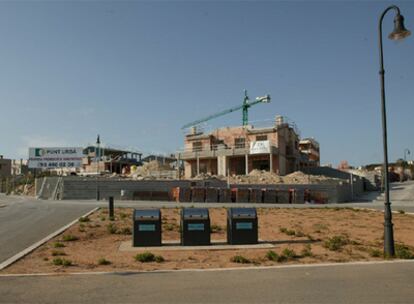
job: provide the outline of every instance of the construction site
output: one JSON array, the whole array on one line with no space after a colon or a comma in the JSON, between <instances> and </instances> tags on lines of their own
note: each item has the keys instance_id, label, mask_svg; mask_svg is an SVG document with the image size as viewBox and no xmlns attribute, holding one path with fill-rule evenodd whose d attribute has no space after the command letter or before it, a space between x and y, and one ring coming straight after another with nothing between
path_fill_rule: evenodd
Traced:
<instances>
[{"instance_id":1,"label":"construction site","mask_svg":"<svg viewBox=\"0 0 414 304\"><path fill-rule=\"evenodd\" d=\"M117 148L101 145L99 135L96 144L80 148L63 148L59 149L35 148L37 155L29 157L28 166L32 179L18 179L18 187L3 183L4 192L31 194L41 199L67 200L74 199L86 199L106 200L110 197L125 200L150 200L184 202L210 202L293 203L334 203L351 201L367 190L376 190L378 185L378 178L365 176L320 166L320 144L315 138L301 138L299 129L296 124L284 116L278 115L264 125L256 126L250 123L248 117L248 110L255 105L270 103L271 99L270 94L250 101L246 90L242 104L184 125L183 149L168 155L145 155L138 150ZM209 132L204 131L203 125L214 119L237 111L242 111L242 124L238 126L228 126L215 129ZM53 155L43 159L40 154L49 153L77 152L69 158L70 162L56 161L51 163L43 160L54 160ZM35 163L41 168L36 170Z\"/></svg>"}]
</instances>

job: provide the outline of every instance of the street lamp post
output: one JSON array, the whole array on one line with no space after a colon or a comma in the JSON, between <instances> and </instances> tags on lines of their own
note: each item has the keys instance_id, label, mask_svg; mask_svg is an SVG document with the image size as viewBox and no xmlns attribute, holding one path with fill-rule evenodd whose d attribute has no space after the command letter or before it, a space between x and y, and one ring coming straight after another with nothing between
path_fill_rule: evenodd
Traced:
<instances>
[{"instance_id":1,"label":"street lamp post","mask_svg":"<svg viewBox=\"0 0 414 304\"><path fill-rule=\"evenodd\" d=\"M406 157L407 153L409 156L411 153L409 149L408 148L404 150L404 161L406 162L407 161Z\"/></svg>"},{"instance_id":2,"label":"street lamp post","mask_svg":"<svg viewBox=\"0 0 414 304\"><path fill-rule=\"evenodd\" d=\"M95 153L97 169L96 176L96 200L99 201L100 199L99 179L99 174L100 154L100 137L98 133L96 144L96 149Z\"/></svg>"},{"instance_id":3,"label":"street lamp post","mask_svg":"<svg viewBox=\"0 0 414 304\"><path fill-rule=\"evenodd\" d=\"M385 9L379 20L379 40L380 62L380 68L379 75L380 73L381 95L382 119L383 145L384 155L384 162L383 166L385 191L384 214L384 255L388 257L393 257L395 254L392 218L389 190L388 156L387 139L387 130L386 113L385 96L384 73L383 54L382 31L382 22L384 17L388 11L393 10L397 11L394 20L394 30L388 37L393 40L400 40L410 35L410 31L407 30L404 25L404 17L400 14L400 10L397 6L393 5Z\"/></svg>"}]
</instances>

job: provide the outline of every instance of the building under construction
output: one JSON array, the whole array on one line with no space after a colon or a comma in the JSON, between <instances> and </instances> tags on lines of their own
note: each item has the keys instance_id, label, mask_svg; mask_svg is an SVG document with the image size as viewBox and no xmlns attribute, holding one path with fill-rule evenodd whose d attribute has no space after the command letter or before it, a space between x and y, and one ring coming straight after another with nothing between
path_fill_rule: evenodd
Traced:
<instances>
[{"instance_id":1,"label":"building under construction","mask_svg":"<svg viewBox=\"0 0 414 304\"><path fill-rule=\"evenodd\" d=\"M249 125L219 128L209 133L198 131L196 127L191 128L190 133L185 136L185 144L184 151L178 154L180 160L184 161L184 171L185 178L191 178L201 174L218 175L226 176L231 175L246 175L254 169L273 172L279 175L285 175L305 167L311 167L319 165L319 145L315 139L300 142L299 133L294 124L288 123L284 117L277 116L274 123L270 127L259 128Z\"/></svg>"}]
</instances>

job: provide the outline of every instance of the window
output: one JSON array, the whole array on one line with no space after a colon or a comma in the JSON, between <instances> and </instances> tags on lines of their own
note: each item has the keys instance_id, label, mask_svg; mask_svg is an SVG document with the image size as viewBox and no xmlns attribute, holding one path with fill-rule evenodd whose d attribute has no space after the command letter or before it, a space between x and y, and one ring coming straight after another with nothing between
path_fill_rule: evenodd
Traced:
<instances>
[{"instance_id":1,"label":"window","mask_svg":"<svg viewBox=\"0 0 414 304\"><path fill-rule=\"evenodd\" d=\"M193 142L193 152L197 152L202 150L202 143L200 142Z\"/></svg>"},{"instance_id":2,"label":"window","mask_svg":"<svg viewBox=\"0 0 414 304\"><path fill-rule=\"evenodd\" d=\"M245 148L245 138L235 138L235 148Z\"/></svg>"},{"instance_id":3,"label":"window","mask_svg":"<svg viewBox=\"0 0 414 304\"><path fill-rule=\"evenodd\" d=\"M267 140L267 135L260 135L256 136L256 141L263 141Z\"/></svg>"}]
</instances>

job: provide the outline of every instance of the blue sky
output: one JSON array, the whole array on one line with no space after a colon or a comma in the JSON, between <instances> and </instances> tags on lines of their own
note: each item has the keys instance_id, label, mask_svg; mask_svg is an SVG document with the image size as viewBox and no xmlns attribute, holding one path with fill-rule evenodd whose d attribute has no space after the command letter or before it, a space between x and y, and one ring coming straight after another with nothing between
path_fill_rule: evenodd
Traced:
<instances>
[{"instance_id":1,"label":"blue sky","mask_svg":"<svg viewBox=\"0 0 414 304\"><path fill-rule=\"evenodd\" d=\"M382 161L382 149L377 30L378 16L392 2L370 1L361 2L243 1L212 2L202 1L160 2L105 2L33 1L33 2L0 2L0 131L0 153L10 158L27 157L28 146L84 145L95 142L97 132L106 144L135 148L147 152L173 152L182 147L184 134L180 129L183 124L241 103L244 89L248 90L251 98L270 94L273 102L251 108L249 115L251 121L271 120L278 114L287 116L298 125L303 137L314 137L321 143L322 163L338 164L342 159L356 165ZM405 147L414 150L413 126L414 102L414 35L400 43L384 39L390 160L403 157ZM408 28L414 31L414 1L393 1L400 7ZM241 112L236 112L210 122L209 128L241 124ZM393 12L384 19L384 35L392 30Z\"/></svg>"}]
</instances>

